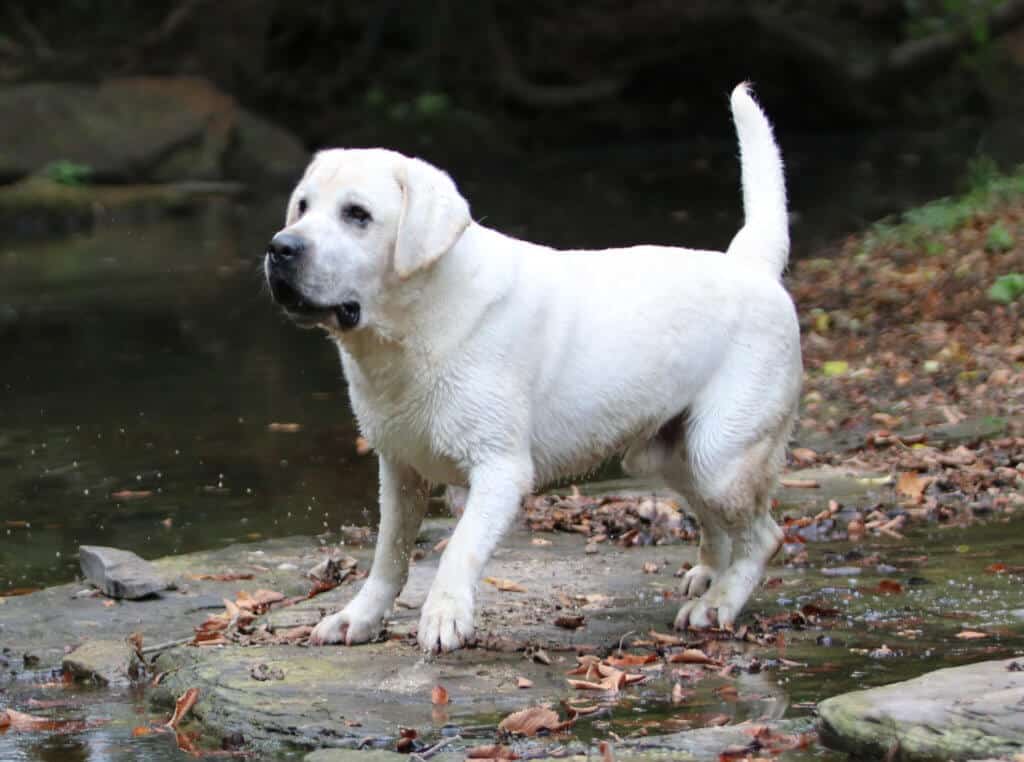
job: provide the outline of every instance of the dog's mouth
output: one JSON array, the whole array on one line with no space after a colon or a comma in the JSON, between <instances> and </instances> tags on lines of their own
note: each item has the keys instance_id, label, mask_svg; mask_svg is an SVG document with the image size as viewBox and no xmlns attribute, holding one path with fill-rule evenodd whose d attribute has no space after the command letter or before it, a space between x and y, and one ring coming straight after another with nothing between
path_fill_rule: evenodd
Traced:
<instances>
[{"instance_id":1,"label":"dog's mouth","mask_svg":"<svg viewBox=\"0 0 1024 762\"><path fill-rule=\"evenodd\" d=\"M286 281L274 278L270 280L271 293L274 299L294 322L306 326L321 325L342 330L349 330L358 326L361 316L361 307L358 301L348 300L336 305L325 305L314 303L307 299L296 289Z\"/></svg>"}]
</instances>

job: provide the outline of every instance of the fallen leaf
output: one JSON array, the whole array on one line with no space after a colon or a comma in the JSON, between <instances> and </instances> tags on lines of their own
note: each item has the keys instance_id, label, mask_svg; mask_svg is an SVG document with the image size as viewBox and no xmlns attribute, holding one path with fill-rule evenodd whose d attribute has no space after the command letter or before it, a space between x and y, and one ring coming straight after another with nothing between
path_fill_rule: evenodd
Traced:
<instances>
[{"instance_id":1,"label":"fallen leaf","mask_svg":"<svg viewBox=\"0 0 1024 762\"><path fill-rule=\"evenodd\" d=\"M534 684L533 681L525 677L519 676L516 681L517 688L522 689L527 689L532 688Z\"/></svg>"},{"instance_id":2,"label":"fallen leaf","mask_svg":"<svg viewBox=\"0 0 1024 762\"><path fill-rule=\"evenodd\" d=\"M685 642L679 637L674 635L661 633L651 629L648 634L657 644L664 646L672 646L681 645Z\"/></svg>"},{"instance_id":3,"label":"fallen leaf","mask_svg":"<svg viewBox=\"0 0 1024 762\"><path fill-rule=\"evenodd\" d=\"M357 455L364 456L371 453L373 448L365 437L360 436L355 439L355 448Z\"/></svg>"},{"instance_id":4,"label":"fallen leaf","mask_svg":"<svg viewBox=\"0 0 1024 762\"><path fill-rule=\"evenodd\" d=\"M916 502L922 502L924 491L933 480L932 477L923 476L915 472L901 472L897 480L896 487L896 492L910 498Z\"/></svg>"},{"instance_id":5,"label":"fallen leaf","mask_svg":"<svg viewBox=\"0 0 1024 762\"><path fill-rule=\"evenodd\" d=\"M617 656L610 656L605 661L612 666L618 668L623 667L640 666L652 663L658 660L658 655L653 654L621 654Z\"/></svg>"},{"instance_id":6,"label":"fallen leaf","mask_svg":"<svg viewBox=\"0 0 1024 762\"><path fill-rule=\"evenodd\" d=\"M714 659L698 649L689 648L682 651L669 654L668 659L668 663L679 663L702 664L718 666L722 665L721 661Z\"/></svg>"},{"instance_id":7,"label":"fallen leaf","mask_svg":"<svg viewBox=\"0 0 1024 762\"><path fill-rule=\"evenodd\" d=\"M1024 565L1008 565L1004 563L994 563L985 568L984 572L991 574L1024 574Z\"/></svg>"},{"instance_id":8,"label":"fallen leaf","mask_svg":"<svg viewBox=\"0 0 1024 762\"><path fill-rule=\"evenodd\" d=\"M642 568L644 574L655 574L659 573L660 569L659 565L654 562L645 562Z\"/></svg>"},{"instance_id":9,"label":"fallen leaf","mask_svg":"<svg viewBox=\"0 0 1024 762\"><path fill-rule=\"evenodd\" d=\"M812 464L817 460L818 454L814 450L803 447L797 447L790 450L790 453L796 461L803 465L808 465Z\"/></svg>"},{"instance_id":10,"label":"fallen leaf","mask_svg":"<svg viewBox=\"0 0 1024 762\"><path fill-rule=\"evenodd\" d=\"M148 498L152 496L153 492L150 490L122 490L111 493L111 498L121 500L131 500Z\"/></svg>"},{"instance_id":11,"label":"fallen leaf","mask_svg":"<svg viewBox=\"0 0 1024 762\"><path fill-rule=\"evenodd\" d=\"M584 625L585 619L584 615L563 615L558 617L554 621L554 625L560 628L572 630L578 629Z\"/></svg>"},{"instance_id":12,"label":"fallen leaf","mask_svg":"<svg viewBox=\"0 0 1024 762\"><path fill-rule=\"evenodd\" d=\"M880 594L903 594L903 586L898 581L890 579L882 579L875 588L871 591Z\"/></svg>"},{"instance_id":13,"label":"fallen leaf","mask_svg":"<svg viewBox=\"0 0 1024 762\"><path fill-rule=\"evenodd\" d=\"M12 709L0 711L0 732L12 731L17 732L45 732L70 733L82 731L108 722L108 720L93 720L89 721L71 720L55 720L19 712Z\"/></svg>"},{"instance_id":14,"label":"fallen leaf","mask_svg":"<svg viewBox=\"0 0 1024 762\"><path fill-rule=\"evenodd\" d=\"M552 544L551 541L544 538L539 537L535 537L531 539L531 544L535 546L548 546Z\"/></svg>"},{"instance_id":15,"label":"fallen leaf","mask_svg":"<svg viewBox=\"0 0 1024 762\"><path fill-rule=\"evenodd\" d=\"M201 581L207 580L214 581L226 581L249 580L253 579L254 573L202 573L189 575L190 579Z\"/></svg>"},{"instance_id":16,"label":"fallen leaf","mask_svg":"<svg viewBox=\"0 0 1024 762\"><path fill-rule=\"evenodd\" d=\"M533 706L513 713L504 718L499 725L499 730L512 734L518 734L532 737L543 731L555 733L570 727L575 723L575 714L563 722L555 711L546 706Z\"/></svg>"},{"instance_id":17,"label":"fallen leaf","mask_svg":"<svg viewBox=\"0 0 1024 762\"><path fill-rule=\"evenodd\" d=\"M235 602L239 608L258 614L262 613L274 603L282 601L286 598L283 593L263 589L259 589L251 594L245 591L241 591L237 594Z\"/></svg>"},{"instance_id":18,"label":"fallen leaf","mask_svg":"<svg viewBox=\"0 0 1024 762\"><path fill-rule=\"evenodd\" d=\"M527 592L526 588L511 580L492 577L485 577L483 581L495 587L499 590L505 592L512 592L523 593Z\"/></svg>"},{"instance_id":19,"label":"fallen leaf","mask_svg":"<svg viewBox=\"0 0 1024 762\"><path fill-rule=\"evenodd\" d=\"M705 725L707 727L711 727L727 725L731 720L730 716L723 714L719 714L711 717L706 720Z\"/></svg>"},{"instance_id":20,"label":"fallen leaf","mask_svg":"<svg viewBox=\"0 0 1024 762\"><path fill-rule=\"evenodd\" d=\"M473 747L467 750L466 757L470 759L516 760L520 758L518 754L508 746L498 745L485 745Z\"/></svg>"},{"instance_id":21,"label":"fallen leaf","mask_svg":"<svg viewBox=\"0 0 1024 762\"><path fill-rule=\"evenodd\" d=\"M198 688L193 687L188 689L177 699L175 709L173 715L165 725L166 728L176 729L184 717L191 709L199 699L200 692Z\"/></svg>"},{"instance_id":22,"label":"fallen leaf","mask_svg":"<svg viewBox=\"0 0 1024 762\"><path fill-rule=\"evenodd\" d=\"M991 636L987 633L971 630L965 630L955 634L958 639L966 640L981 639L990 637Z\"/></svg>"},{"instance_id":23,"label":"fallen leaf","mask_svg":"<svg viewBox=\"0 0 1024 762\"><path fill-rule=\"evenodd\" d=\"M302 424L293 422L273 422L268 425L267 429L269 432L282 433L296 433L302 430Z\"/></svg>"},{"instance_id":24,"label":"fallen leaf","mask_svg":"<svg viewBox=\"0 0 1024 762\"><path fill-rule=\"evenodd\" d=\"M431 694L431 703L434 705L446 705L450 703L450 700L448 692L442 685L438 684L433 687Z\"/></svg>"},{"instance_id":25,"label":"fallen leaf","mask_svg":"<svg viewBox=\"0 0 1024 762\"><path fill-rule=\"evenodd\" d=\"M680 682L676 682L673 686L671 698L673 704L679 704L686 700L692 692L685 690Z\"/></svg>"},{"instance_id":26,"label":"fallen leaf","mask_svg":"<svg viewBox=\"0 0 1024 762\"><path fill-rule=\"evenodd\" d=\"M781 478L779 482L781 486L788 488L810 489L819 488L820 484L818 481L810 479L786 478Z\"/></svg>"},{"instance_id":27,"label":"fallen leaf","mask_svg":"<svg viewBox=\"0 0 1024 762\"><path fill-rule=\"evenodd\" d=\"M140 737L144 736L149 735L155 731L149 726L138 726L132 729L131 736L134 737Z\"/></svg>"}]
</instances>

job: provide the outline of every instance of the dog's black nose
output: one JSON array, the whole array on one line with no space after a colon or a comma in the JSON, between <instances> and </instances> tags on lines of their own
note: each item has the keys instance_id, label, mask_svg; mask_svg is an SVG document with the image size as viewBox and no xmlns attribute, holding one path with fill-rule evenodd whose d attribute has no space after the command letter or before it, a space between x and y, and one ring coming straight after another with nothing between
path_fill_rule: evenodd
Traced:
<instances>
[{"instance_id":1,"label":"dog's black nose","mask_svg":"<svg viewBox=\"0 0 1024 762\"><path fill-rule=\"evenodd\" d=\"M299 257L305 249L305 242L303 238L293 233L278 233L267 246L266 252L272 265L281 265L289 262Z\"/></svg>"}]
</instances>

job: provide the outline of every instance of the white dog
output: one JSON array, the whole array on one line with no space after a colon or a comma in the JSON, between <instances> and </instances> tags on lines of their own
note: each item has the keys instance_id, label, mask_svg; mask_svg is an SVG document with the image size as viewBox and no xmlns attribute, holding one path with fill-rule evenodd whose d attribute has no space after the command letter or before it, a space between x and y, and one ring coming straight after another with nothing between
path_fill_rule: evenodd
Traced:
<instances>
[{"instance_id":1,"label":"white dog","mask_svg":"<svg viewBox=\"0 0 1024 762\"><path fill-rule=\"evenodd\" d=\"M368 579L351 603L316 626L311 642L356 644L375 638L407 578L408 563L433 484L469 485L467 506L446 548L419 620L418 641L426 651L457 649L473 636L475 593L485 565L531 489L554 479L584 473L611 455L622 454L629 473L659 475L683 495L703 527L698 564L686 574L676 627L732 626L783 537L768 509L795 413L801 380L799 329L792 301L780 281L790 248L782 161L768 121L743 84L730 97L741 150L745 223L725 253L644 245L600 252L562 251L514 239L472 221L468 204L447 174L420 160L385 150L328 150L317 154L290 199L285 226L267 247L266 274L274 298L297 322L321 325L338 346L359 428L379 455L381 519L376 553Z\"/></svg>"}]
</instances>

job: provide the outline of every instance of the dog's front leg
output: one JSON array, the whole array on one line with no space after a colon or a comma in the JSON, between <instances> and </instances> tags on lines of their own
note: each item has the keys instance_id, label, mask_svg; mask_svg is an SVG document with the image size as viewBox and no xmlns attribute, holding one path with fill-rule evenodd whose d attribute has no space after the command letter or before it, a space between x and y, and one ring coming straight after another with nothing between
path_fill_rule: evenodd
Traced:
<instances>
[{"instance_id":1,"label":"dog's front leg","mask_svg":"<svg viewBox=\"0 0 1024 762\"><path fill-rule=\"evenodd\" d=\"M454 651L471 640L474 628L475 592L484 568L502 536L517 515L523 497L532 489L532 466L527 456L483 463L471 469L469 495L465 510L442 556L436 576L423 607L419 624L418 639L420 646L427 652Z\"/></svg>"},{"instance_id":2,"label":"dog's front leg","mask_svg":"<svg viewBox=\"0 0 1024 762\"><path fill-rule=\"evenodd\" d=\"M408 575L409 561L428 503L428 491L426 483L410 467L392 463L382 456L379 459L380 481L380 526L372 567L365 583L358 593L343 610L324 618L316 627L310 637L310 643L314 645L343 642L348 645L370 641L379 633L384 620L405 583Z\"/></svg>"}]
</instances>

